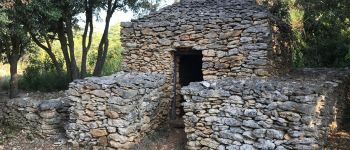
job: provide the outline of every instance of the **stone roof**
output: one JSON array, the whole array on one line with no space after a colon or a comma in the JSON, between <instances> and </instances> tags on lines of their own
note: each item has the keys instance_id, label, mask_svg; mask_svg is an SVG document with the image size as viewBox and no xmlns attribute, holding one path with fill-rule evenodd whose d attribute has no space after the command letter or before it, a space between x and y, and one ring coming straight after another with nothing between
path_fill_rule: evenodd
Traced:
<instances>
[{"instance_id":1,"label":"stone roof","mask_svg":"<svg viewBox=\"0 0 350 150\"><path fill-rule=\"evenodd\" d=\"M180 23L185 21L183 20L190 20L194 22L202 22L206 20L215 21L215 18L226 18L228 22L232 22L232 19L239 18L249 17L258 18L264 18L268 17L268 11L261 7L256 5L255 1L251 0L186 0L179 3L176 3L170 6L168 6L158 11L152 13L143 17L132 21L133 22L155 22L153 23L166 26L170 22L175 22Z\"/></svg>"}]
</instances>

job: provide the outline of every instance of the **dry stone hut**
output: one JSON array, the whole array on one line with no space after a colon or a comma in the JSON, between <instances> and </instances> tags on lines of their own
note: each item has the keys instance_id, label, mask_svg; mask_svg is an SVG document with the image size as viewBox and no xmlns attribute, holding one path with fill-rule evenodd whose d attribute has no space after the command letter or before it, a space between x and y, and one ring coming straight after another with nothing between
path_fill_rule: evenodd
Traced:
<instances>
[{"instance_id":1,"label":"dry stone hut","mask_svg":"<svg viewBox=\"0 0 350 150\"><path fill-rule=\"evenodd\" d=\"M322 149L327 140L327 135L343 121L340 117L343 113L350 83L349 70L311 69L289 72L291 68L290 33L289 28L278 21L264 9L256 4L254 0L182 0L182 1L136 20L122 24L122 31L121 35L124 48L124 71L111 76L99 78L93 77L71 83L70 88L67 92L70 101L69 118L66 128L66 133L71 143L86 145L97 145L117 149L132 149L148 133L156 128L171 115L172 119L178 116L183 118L187 140L187 149L194 150L204 150L217 149L221 150L290 149Z\"/></svg>"},{"instance_id":2,"label":"dry stone hut","mask_svg":"<svg viewBox=\"0 0 350 150\"><path fill-rule=\"evenodd\" d=\"M179 92L180 87L188 85L191 82L229 77L264 77L278 74L289 71L291 64L291 52L287 46L289 42L285 37L290 33L286 32L288 28L281 28L276 21L266 10L255 4L254 0L183 0L182 2L170 6L139 19L128 22L122 24L122 40L125 50L124 55L124 62L125 70L140 72L154 72L166 75L167 79L169 99L173 92L169 92L175 89ZM178 103L182 100L177 95Z\"/></svg>"},{"instance_id":3,"label":"dry stone hut","mask_svg":"<svg viewBox=\"0 0 350 150\"><path fill-rule=\"evenodd\" d=\"M223 77L264 76L273 75L288 70L291 64L290 50L285 48L286 41L280 39L279 30L275 23L275 21L266 10L254 4L253 0L185 0L182 2L168 7L139 19L128 22L122 24L122 40L125 48L124 59L125 65L130 71L153 72L157 72L171 76L174 72L174 66L178 66L178 71L185 70L193 71L195 73L201 70L202 74L197 80L201 78L206 80Z\"/></svg>"}]
</instances>

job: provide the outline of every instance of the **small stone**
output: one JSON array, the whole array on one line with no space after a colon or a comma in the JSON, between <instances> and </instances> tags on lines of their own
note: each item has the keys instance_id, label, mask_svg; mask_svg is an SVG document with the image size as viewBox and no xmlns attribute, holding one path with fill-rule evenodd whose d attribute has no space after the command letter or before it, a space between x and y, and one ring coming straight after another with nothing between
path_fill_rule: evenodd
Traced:
<instances>
[{"instance_id":1,"label":"small stone","mask_svg":"<svg viewBox=\"0 0 350 150\"><path fill-rule=\"evenodd\" d=\"M248 117L256 117L257 115L257 110L255 109L247 109L244 111L244 115Z\"/></svg>"},{"instance_id":2,"label":"small stone","mask_svg":"<svg viewBox=\"0 0 350 150\"><path fill-rule=\"evenodd\" d=\"M168 39L159 39L158 41L160 45L167 46L171 45L173 43Z\"/></svg>"},{"instance_id":3,"label":"small stone","mask_svg":"<svg viewBox=\"0 0 350 150\"><path fill-rule=\"evenodd\" d=\"M54 110L48 110L50 111L46 111L40 112L39 116L40 114L40 117L44 118L49 119L53 118L57 116L57 112Z\"/></svg>"},{"instance_id":4,"label":"small stone","mask_svg":"<svg viewBox=\"0 0 350 150\"><path fill-rule=\"evenodd\" d=\"M108 138L117 142L119 142L123 144L124 143L128 142L128 138L125 136L124 136L117 134L110 134L108 137Z\"/></svg>"},{"instance_id":5,"label":"small stone","mask_svg":"<svg viewBox=\"0 0 350 150\"><path fill-rule=\"evenodd\" d=\"M90 132L93 137L100 137L108 135L107 131L104 129L94 129L90 130Z\"/></svg>"},{"instance_id":6,"label":"small stone","mask_svg":"<svg viewBox=\"0 0 350 150\"><path fill-rule=\"evenodd\" d=\"M281 140L284 139L284 132L282 131L277 130L273 129L268 129L266 132L266 136L269 138L273 139L277 139Z\"/></svg>"},{"instance_id":7,"label":"small stone","mask_svg":"<svg viewBox=\"0 0 350 150\"><path fill-rule=\"evenodd\" d=\"M240 145L240 150L257 150L251 145L245 144L241 146Z\"/></svg>"},{"instance_id":8,"label":"small stone","mask_svg":"<svg viewBox=\"0 0 350 150\"><path fill-rule=\"evenodd\" d=\"M128 91L124 91L122 95L122 98L126 99L130 99L134 97L138 94L138 91L136 90L126 90Z\"/></svg>"},{"instance_id":9,"label":"small stone","mask_svg":"<svg viewBox=\"0 0 350 150\"><path fill-rule=\"evenodd\" d=\"M268 150L275 149L276 145L271 141L269 140L259 139L257 144L256 142L254 145L254 146L260 149Z\"/></svg>"},{"instance_id":10,"label":"small stone","mask_svg":"<svg viewBox=\"0 0 350 150\"><path fill-rule=\"evenodd\" d=\"M201 140L200 143L201 144L208 147L213 149L217 149L220 144L214 140L209 138L208 138Z\"/></svg>"},{"instance_id":11,"label":"small stone","mask_svg":"<svg viewBox=\"0 0 350 150\"><path fill-rule=\"evenodd\" d=\"M107 117L112 119L116 119L119 118L119 114L118 113L114 111L106 110L106 112L105 112Z\"/></svg>"},{"instance_id":12,"label":"small stone","mask_svg":"<svg viewBox=\"0 0 350 150\"><path fill-rule=\"evenodd\" d=\"M243 122L243 126L254 128L262 128L253 120L244 120Z\"/></svg>"},{"instance_id":13,"label":"small stone","mask_svg":"<svg viewBox=\"0 0 350 150\"><path fill-rule=\"evenodd\" d=\"M106 136L102 136L104 137L100 137L98 140L98 143L103 146L107 146L108 144L108 140Z\"/></svg>"},{"instance_id":14,"label":"small stone","mask_svg":"<svg viewBox=\"0 0 350 150\"><path fill-rule=\"evenodd\" d=\"M266 133L266 129L256 129L253 131L253 135L258 138L264 138Z\"/></svg>"},{"instance_id":15,"label":"small stone","mask_svg":"<svg viewBox=\"0 0 350 150\"><path fill-rule=\"evenodd\" d=\"M223 123L229 126L235 127L240 126L243 124L239 121L233 118L223 118Z\"/></svg>"},{"instance_id":16,"label":"small stone","mask_svg":"<svg viewBox=\"0 0 350 150\"><path fill-rule=\"evenodd\" d=\"M98 97L99 97L103 98L108 96L109 94L102 90L93 90L95 91L91 91L90 93Z\"/></svg>"},{"instance_id":17,"label":"small stone","mask_svg":"<svg viewBox=\"0 0 350 150\"><path fill-rule=\"evenodd\" d=\"M205 87L208 88L210 87L210 83L206 81L204 81L200 83Z\"/></svg>"}]
</instances>

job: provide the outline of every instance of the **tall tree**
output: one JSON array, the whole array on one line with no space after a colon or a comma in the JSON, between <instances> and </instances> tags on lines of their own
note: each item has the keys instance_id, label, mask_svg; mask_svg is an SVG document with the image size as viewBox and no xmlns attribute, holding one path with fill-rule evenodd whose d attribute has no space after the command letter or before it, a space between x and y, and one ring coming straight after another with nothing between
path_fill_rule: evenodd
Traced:
<instances>
[{"instance_id":1,"label":"tall tree","mask_svg":"<svg viewBox=\"0 0 350 150\"><path fill-rule=\"evenodd\" d=\"M160 0L65 0L61 1L51 0L32 0L29 8L29 11L24 14L34 14L24 23L30 32L34 42L48 53L58 72L61 70L50 48L50 41L56 39L60 42L62 54L63 54L69 81L79 78L84 78L87 74L86 64L89 50L93 41L94 15L98 15L101 11L106 11L105 26L104 31L100 40L98 50L98 54L94 71L94 76L101 76L103 65L108 53L108 36L111 19L116 10L129 10L136 11L144 9L153 9ZM78 22L77 16L83 13L85 16L85 25L83 29L82 40L82 54L80 72L76 62L75 53L74 32Z\"/></svg>"},{"instance_id":2,"label":"tall tree","mask_svg":"<svg viewBox=\"0 0 350 150\"><path fill-rule=\"evenodd\" d=\"M0 3L1 8L0 15L0 24L2 31L0 34L0 53L3 53L6 58L6 62L10 64L10 71L11 75L10 82L10 87L9 98L15 98L18 93L18 79L17 70L18 62L20 58L24 53L28 47L29 43L28 37L23 27L23 25L16 21L18 13L17 12L27 5L27 1L19 1L13 1L5 1L4 3Z\"/></svg>"}]
</instances>

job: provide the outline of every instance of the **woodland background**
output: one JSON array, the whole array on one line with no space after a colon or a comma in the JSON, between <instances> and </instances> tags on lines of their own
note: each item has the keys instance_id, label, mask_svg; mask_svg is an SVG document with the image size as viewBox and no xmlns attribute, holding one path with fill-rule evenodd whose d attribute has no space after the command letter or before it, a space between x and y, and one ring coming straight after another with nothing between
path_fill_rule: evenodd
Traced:
<instances>
[{"instance_id":1,"label":"woodland background","mask_svg":"<svg viewBox=\"0 0 350 150\"><path fill-rule=\"evenodd\" d=\"M133 11L138 17L158 9L162 0L40 0L1 0L0 5L0 63L0 90L10 91L10 97L16 97L18 90L33 91L57 91L66 89L69 82L83 77L110 75L120 70L123 49L120 42L120 24L110 25L111 19L116 11ZM309 67L332 67L339 68L350 67L350 0L257 0L260 4L267 8L276 16L291 26L295 40L293 47L293 55L294 67L298 68ZM98 31L94 30L96 20L101 20L100 12L105 12L104 21L104 28Z\"/></svg>"}]
</instances>

